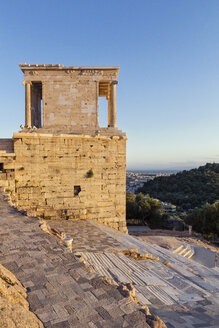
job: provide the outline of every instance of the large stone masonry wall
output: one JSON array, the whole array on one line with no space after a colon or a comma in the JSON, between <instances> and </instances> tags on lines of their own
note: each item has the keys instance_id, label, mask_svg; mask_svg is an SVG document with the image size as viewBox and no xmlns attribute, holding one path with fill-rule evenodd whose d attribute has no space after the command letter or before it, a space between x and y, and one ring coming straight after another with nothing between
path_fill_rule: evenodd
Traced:
<instances>
[{"instance_id":1,"label":"large stone masonry wall","mask_svg":"<svg viewBox=\"0 0 219 328\"><path fill-rule=\"evenodd\" d=\"M16 155L15 176L15 191L12 196L15 203L18 208L28 211L33 215L40 216L49 219L85 219L96 220L101 223L105 224L122 231L127 232L125 216L125 203L126 193L125 189L126 171L126 137L116 137L98 136L94 137L83 135L65 135L57 136L38 134L16 133L14 136L14 151ZM94 175L90 177L88 173L91 169ZM78 195L75 194L79 191Z\"/></svg>"}]
</instances>

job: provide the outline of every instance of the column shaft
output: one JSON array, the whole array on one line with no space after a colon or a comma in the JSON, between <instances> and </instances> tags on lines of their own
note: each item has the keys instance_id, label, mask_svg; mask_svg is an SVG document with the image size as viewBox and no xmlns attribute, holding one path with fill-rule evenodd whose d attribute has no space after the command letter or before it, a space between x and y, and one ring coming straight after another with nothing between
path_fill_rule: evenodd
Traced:
<instances>
[{"instance_id":1,"label":"column shaft","mask_svg":"<svg viewBox=\"0 0 219 328\"><path fill-rule=\"evenodd\" d=\"M108 97L108 127L112 126L111 125L111 97Z\"/></svg>"},{"instance_id":2,"label":"column shaft","mask_svg":"<svg viewBox=\"0 0 219 328\"><path fill-rule=\"evenodd\" d=\"M25 99L26 97L25 106L25 125L30 127L31 125L31 83L26 83L25 86L25 92L26 95Z\"/></svg>"},{"instance_id":3,"label":"column shaft","mask_svg":"<svg viewBox=\"0 0 219 328\"><path fill-rule=\"evenodd\" d=\"M38 117L37 115L38 119L38 128L42 127L41 126L41 110L42 112L41 103L41 97L39 93L37 96L37 109Z\"/></svg>"},{"instance_id":4,"label":"column shaft","mask_svg":"<svg viewBox=\"0 0 219 328\"><path fill-rule=\"evenodd\" d=\"M111 84L111 105L109 117L110 118L110 122L108 122L110 127L117 127L116 120L116 86L118 83L117 81L113 81Z\"/></svg>"}]
</instances>

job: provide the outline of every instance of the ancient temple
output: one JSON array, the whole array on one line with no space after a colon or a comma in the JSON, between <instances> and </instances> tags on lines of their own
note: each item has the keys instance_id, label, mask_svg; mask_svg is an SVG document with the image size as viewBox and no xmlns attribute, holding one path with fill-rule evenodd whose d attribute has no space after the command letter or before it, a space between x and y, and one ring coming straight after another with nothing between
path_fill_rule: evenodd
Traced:
<instances>
[{"instance_id":1,"label":"ancient temple","mask_svg":"<svg viewBox=\"0 0 219 328\"><path fill-rule=\"evenodd\" d=\"M26 211L32 215L48 219L86 219L95 220L119 230L126 232L125 207L126 192L125 188L126 172L126 135L116 127L116 94L118 67L65 67L61 65L37 65L19 64L24 75L25 95L25 124L21 126L22 130L13 134L13 139L0 139L0 184L11 194L11 198L18 208ZM108 127L99 127L99 97L105 97L108 103Z\"/></svg>"}]
</instances>

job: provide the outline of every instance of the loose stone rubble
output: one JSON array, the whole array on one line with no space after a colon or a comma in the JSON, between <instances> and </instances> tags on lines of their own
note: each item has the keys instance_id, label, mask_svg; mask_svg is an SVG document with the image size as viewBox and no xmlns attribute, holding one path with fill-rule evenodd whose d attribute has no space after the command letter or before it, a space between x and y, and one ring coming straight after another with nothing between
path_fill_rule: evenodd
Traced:
<instances>
[{"instance_id":1,"label":"loose stone rubble","mask_svg":"<svg viewBox=\"0 0 219 328\"><path fill-rule=\"evenodd\" d=\"M138 251L138 249L130 249L126 250L122 250L116 251L123 254L136 260L144 260L148 259L152 260L159 261L159 257L153 257L152 254L144 253L145 254L140 254Z\"/></svg>"}]
</instances>

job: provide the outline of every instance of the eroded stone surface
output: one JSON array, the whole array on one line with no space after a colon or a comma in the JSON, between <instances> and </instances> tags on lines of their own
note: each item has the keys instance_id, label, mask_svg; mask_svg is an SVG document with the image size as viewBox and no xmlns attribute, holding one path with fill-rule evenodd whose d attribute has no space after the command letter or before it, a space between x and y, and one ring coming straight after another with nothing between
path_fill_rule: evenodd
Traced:
<instances>
[{"instance_id":1,"label":"eroded stone surface","mask_svg":"<svg viewBox=\"0 0 219 328\"><path fill-rule=\"evenodd\" d=\"M21 284L18 280L13 274L0 264L0 327L5 328L27 328L31 327L36 328L43 328L43 325L33 313L29 311L29 305L26 299L26 290Z\"/></svg>"}]
</instances>

